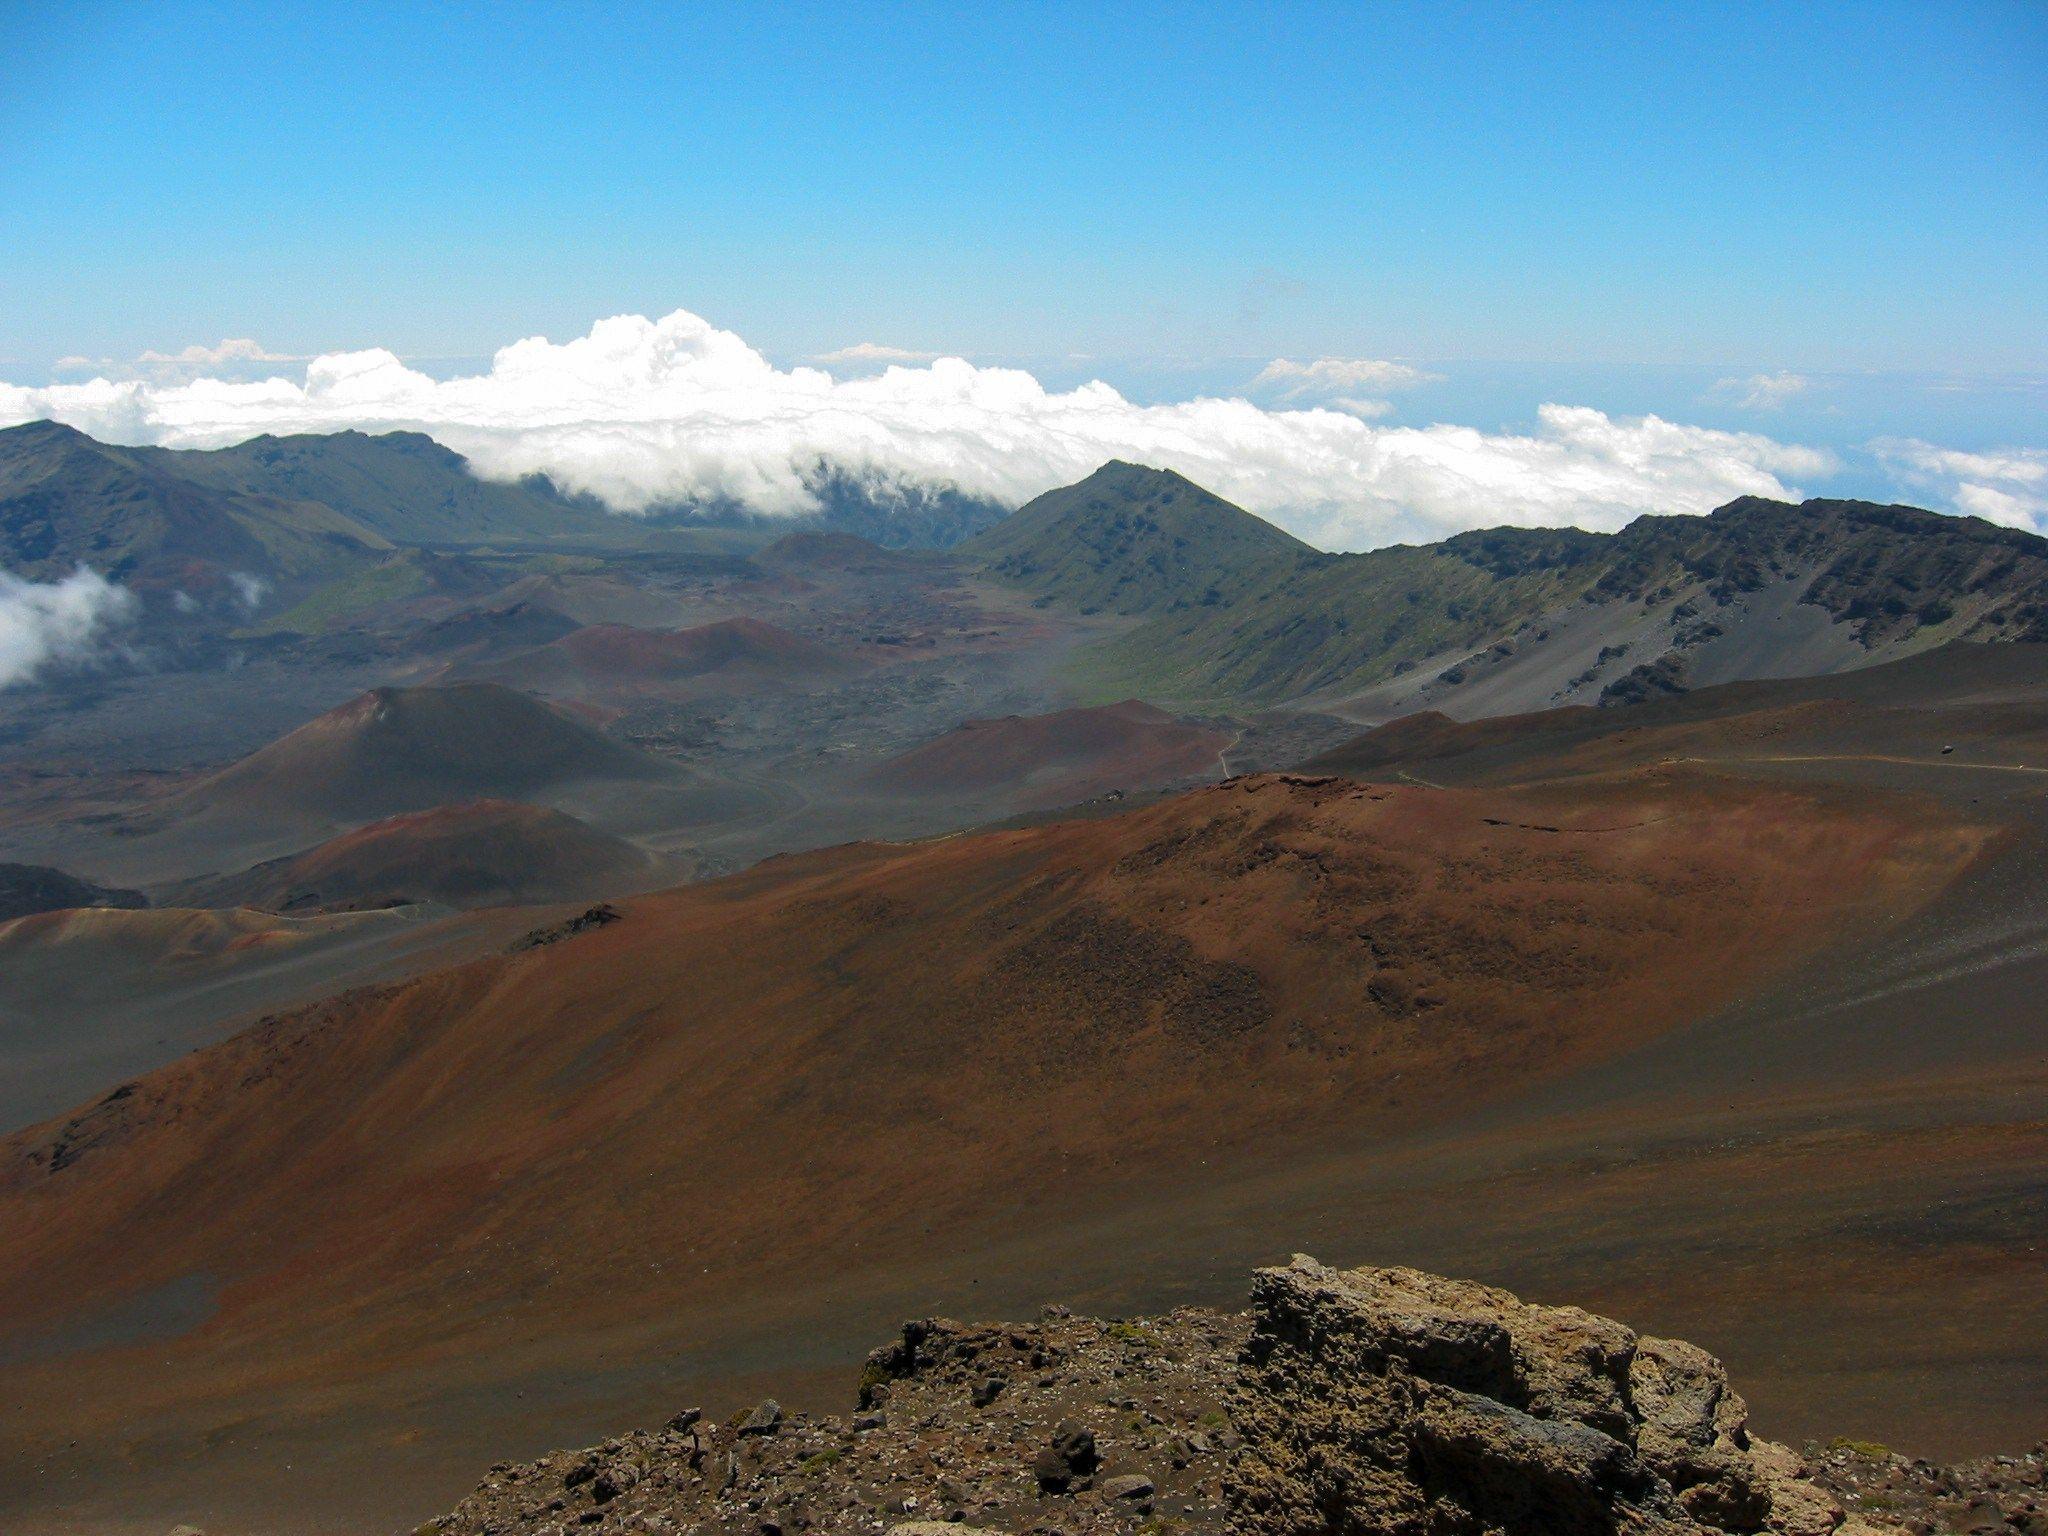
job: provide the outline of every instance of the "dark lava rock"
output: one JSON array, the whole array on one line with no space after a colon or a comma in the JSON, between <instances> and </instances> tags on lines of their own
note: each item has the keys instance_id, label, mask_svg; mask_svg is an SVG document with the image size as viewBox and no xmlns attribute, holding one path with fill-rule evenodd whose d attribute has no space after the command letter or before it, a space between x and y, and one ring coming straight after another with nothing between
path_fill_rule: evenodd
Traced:
<instances>
[{"instance_id":1,"label":"dark lava rock","mask_svg":"<svg viewBox=\"0 0 2048 1536\"><path fill-rule=\"evenodd\" d=\"M419 1529L437 1536L557 1536L581 1528L675 1536L838 1536L1130 1536L1147 1529L1176 1536L1918 1536L1995 1529L1996 1536L2042 1536L2043 1451L1943 1468L1849 1441L1799 1454L1754 1437L1720 1363L1688 1343L1650 1338L1579 1309L1531 1306L1502 1291L1396 1268L1338 1272L1302 1259L1257 1275L1248 1316L1184 1309L1156 1318L1105 1323L1049 1308L1035 1325L913 1322L867 1362L857 1419L789 1415L765 1402L737 1423L713 1424L686 1410L664 1427L520 1466L500 1464L457 1510ZM983 1404L970 1401L996 1379L1006 1384Z\"/></svg>"},{"instance_id":2,"label":"dark lava rock","mask_svg":"<svg viewBox=\"0 0 2048 1536\"><path fill-rule=\"evenodd\" d=\"M1080 1480L1091 1476L1100 1463L1095 1437L1089 1430L1070 1420L1063 1420L1056 1429L1052 1443L1033 1458L1032 1471L1040 1486L1050 1491L1064 1491Z\"/></svg>"},{"instance_id":3,"label":"dark lava rock","mask_svg":"<svg viewBox=\"0 0 2048 1536\"><path fill-rule=\"evenodd\" d=\"M1100 1485L1100 1492L1107 1498L1126 1502L1143 1510L1150 1510L1156 1490L1153 1480L1142 1475L1130 1474L1108 1479Z\"/></svg>"},{"instance_id":4,"label":"dark lava rock","mask_svg":"<svg viewBox=\"0 0 2048 1536\"><path fill-rule=\"evenodd\" d=\"M783 1424L784 1414L780 1404L771 1398L759 1404L740 1424L737 1433L743 1436L763 1436L776 1434Z\"/></svg>"},{"instance_id":5,"label":"dark lava rock","mask_svg":"<svg viewBox=\"0 0 2048 1536\"><path fill-rule=\"evenodd\" d=\"M516 953L557 943L588 931L620 921L623 915L610 903L600 903L569 919L531 930L508 946L508 952Z\"/></svg>"}]
</instances>

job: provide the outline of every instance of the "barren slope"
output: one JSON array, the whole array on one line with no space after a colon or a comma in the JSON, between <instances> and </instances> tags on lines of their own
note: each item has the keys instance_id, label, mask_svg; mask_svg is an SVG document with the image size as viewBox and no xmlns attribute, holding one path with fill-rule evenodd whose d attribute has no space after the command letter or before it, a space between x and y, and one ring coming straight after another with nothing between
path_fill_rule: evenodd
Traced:
<instances>
[{"instance_id":1,"label":"barren slope","mask_svg":"<svg viewBox=\"0 0 2048 1536\"><path fill-rule=\"evenodd\" d=\"M2048 645L1955 643L1933 652L1836 675L1733 683L1620 708L1572 707L1462 722L1432 710L1396 719L1312 760L1308 768L1366 777L1403 777L1424 782L1507 783L1693 762L1826 779L1922 765L1950 771L1976 764L2023 775L2048 768Z\"/></svg>"},{"instance_id":2,"label":"barren slope","mask_svg":"<svg viewBox=\"0 0 2048 1536\"><path fill-rule=\"evenodd\" d=\"M434 901L460 907L567 901L645 880L651 865L635 846L601 833L559 811L502 800L479 800L388 818L331 839L299 854L265 863L236 875L197 883L176 894L182 905L258 907L274 911L342 910Z\"/></svg>"},{"instance_id":3,"label":"barren slope","mask_svg":"<svg viewBox=\"0 0 2048 1536\"><path fill-rule=\"evenodd\" d=\"M1169 784L1220 773L1220 755L1232 738L1215 728L1187 723L1137 699L1110 705L970 722L875 767L864 776L865 786L879 793L940 799L998 800L1014 808L1062 806L1113 791Z\"/></svg>"},{"instance_id":4,"label":"barren slope","mask_svg":"<svg viewBox=\"0 0 2048 1536\"><path fill-rule=\"evenodd\" d=\"M620 624L589 625L535 649L499 659L479 668L477 674L509 685L573 697L616 700L642 697L687 698L828 686L863 671L863 663L855 657L758 619L739 617L676 630L655 630Z\"/></svg>"},{"instance_id":5,"label":"barren slope","mask_svg":"<svg viewBox=\"0 0 2048 1536\"><path fill-rule=\"evenodd\" d=\"M1855 925L1911 912L1984 848L1985 832L1926 806L1747 785L1609 787L1592 796L1445 791L1261 778L1206 789L1112 819L776 861L747 876L623 903L621 921L392 988L365 990L269 1023L5 1144L0 1314L9 1320L4 1435L41 1469L14 1494L19 1512L82 1508L109 1486L166 1509L199 1439L249 1479L208 1494L217 1515L243 1495L343 1522L310 1478L377 1457L379 1510L437 1502L460 1457L564 1433L596 1399L613 1418L681 1347L735 1370L796 1367L814 1342L857 1337L882 1310L959 1285L964 1259L1028 1297L1062 1269L1069 1294L1132 1293L1158 1244L1212 1254L1259 1239L1257 1221L1213 1249L1211 1226L1266 1180L1301 1198L1331 1158L1361 1155L1659 1035L1735 996Z\"/></svg>"},{"instance_id":6,"label":"barren slope","mask_svg":"<svg viewBox=\"0 0 2048 1536\"><path fill-rule=\"evenodd\" d=\"M0 1128L14 1130L235 1031L267 1010L307 1003L355 981L411 974L496 945L486 933L453 931L415 911L296 915L172 908L141 910L98 908L48 912L0 924Z\"/></svg>"},{"instance_id":7,"label":"barren slope","mask_svg":"<svg viewBox=\"0 0 2048 1536\"><path fill-rule=\"evenodd\" d=\"M512 690L483 683L438 688L374 690L328 713L195 787L184 799L196 807L226 806L345 820L397 813L478 797L518 797L570 783L608 779L652 781L665 776L663 764L610 742L591 728Z\"/></svg>"}]
</instances>

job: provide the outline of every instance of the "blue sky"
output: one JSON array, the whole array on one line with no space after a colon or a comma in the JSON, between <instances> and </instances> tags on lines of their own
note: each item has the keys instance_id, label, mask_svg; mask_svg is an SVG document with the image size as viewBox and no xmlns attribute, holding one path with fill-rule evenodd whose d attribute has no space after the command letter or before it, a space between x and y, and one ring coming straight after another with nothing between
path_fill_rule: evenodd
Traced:
<instances>
[{"instance_id":1,"label":"blue sky","mask_svg":"<svg viewBox=\"0 0 2048 1536\"><path fill-rule=\"evenodd\" d=\"M693 310L785 366L859 341L1023 366L1060 389L1099 375L1142 402L1242 389L1272 357L1410 359L1432 376L1388 402L1388 420L1524 428L1547 400L1840 446L1905 435L1964 450L2048 441L2048 7L2039 3L1863 4L847 7L6 4L0 49L0 379L23 386L182 347L247 336L283 358L383 346L436 375L474 370L518 336L577 337L602 316ZM1786 375L1801 381L1760 406L1742 380Z\"/></svg>"},{"instance_id":2,"label":"blue sky","mask_svg":"<svg viewBox=\"0 0 2048 1536\"><path fill-rule=\"evenodd\" d=\"M777 352L804 353L874 336L908 347L1018 356L1204 357L1302 351L1508 360L1974 372L2048 369L2048 7L2031 4L1864 4L1855 5L1174 7L873 8L45 5L10 7L0 73L0 264L7 352L26 363L250 334L289 352L378 343L406 352L480 353L517 334L578 332L600 314L690 306Z\"/></svg>"}]
</instances>

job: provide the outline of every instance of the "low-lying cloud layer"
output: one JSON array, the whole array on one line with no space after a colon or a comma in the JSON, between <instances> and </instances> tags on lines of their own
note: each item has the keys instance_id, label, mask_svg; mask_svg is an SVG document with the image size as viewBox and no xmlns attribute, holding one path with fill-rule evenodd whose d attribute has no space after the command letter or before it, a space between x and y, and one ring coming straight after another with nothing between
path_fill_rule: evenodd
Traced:
<instances>
[{"instance_id":1,"label":"low-lying cloud layer","mask_svg":"<svg viewBox=\"0 0 2048 1536\"><path fill-rule=\"evenodd\" d=\"M90 663L98 658L106 631L131 619L138 605L133 594L83 566L70 576L48 583L32 582L0 569L0 689L32 680L49 666Z\"/></svg>"},{"instance_id":2,"label":"low-lying cloud layer","mask_svg":"<svg viewBox=\"0 0 2048 1536\"><path fill-rule=\"evenodd\" d=\"M1378 404L1336 391L1396 387L1420 378L1409 365L1343 360L1272 364L1261 380L1291 402L1328 391L1333 402L1272 409L1230 397L1141 406L1100 381L1053 393L1027 372L945 358L842 378L817 367L778 368L736 335L680 310L659 320L619 316L562 345L533 337L499 350L486 374L437 381L382 349L315 357L299 379L106 379L36 388L0 385L0 424L49 416L119 441L214 447L265 432L419 429L464 453L485 476L549 475L565 489L593 494L621 512L713 499L740 502L768 515L809 511L821 465L882 484L946 485L1013 505L1119 457L1174 469L1326 548L1363 548L1505 523L1613 529L1644 512L1704 511L1737 495L1793 496L1796 481L1835 470L1831 454L1754 435L1560 405L1543 405L1533 433L1489 433L1458 425L1386 426L1367 420Z\"/></svg>"},{"instance_id":3,"label":"low-lying cloud layer","mask_svg":"<svg viewBox=\"0 0 2048 1536\"><path fill-rule=\"evenodd\" d=\"M1906 482L1934 492L1961 512L2004 525L2036 532L2048 532L2048 450L2016 448L1987 452L1970 452L1944 448L1916 439L1886 439L1871 446Z\"/></svg>"}]
</instances>

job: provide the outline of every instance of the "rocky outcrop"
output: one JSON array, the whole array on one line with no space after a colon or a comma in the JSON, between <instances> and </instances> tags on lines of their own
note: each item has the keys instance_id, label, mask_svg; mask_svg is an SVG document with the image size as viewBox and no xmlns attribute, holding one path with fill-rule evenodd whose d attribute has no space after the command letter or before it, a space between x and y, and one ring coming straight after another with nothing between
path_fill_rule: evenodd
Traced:
<instances>
[{"instance_id":1,"label":"rocky outcrop","mask_svg":"<svg viewBox=\"0 0 2048 1536\"><path fill-rule=\"evenodd\" d=\"M1381 1533L1385 1536L1604 1536L1618 1532L1714 1532L1823 1536L1845 1521L1841 1507L1799 1476L1794 1454L1748 1435L1746 1408L1715 1358L1684 1342L1641 1337L1619 1323L1573 1308L1528 1305L1503 1291L1405 1269L1334 1270L1302 1258L1255 1276L1251 1333L1230 1408L1245 1443L1227 1485L1238 1528L1250 1536Z\"/></svg>"},{"instance_id":2,"label":"rocky outcrop","mask_svg":"<svg viewBox=\"0 0 2048 1536\"><path fill-rule=\"evenodd\" d=\"M1803 1457L1748 1434L1746 1409L1717 1360L1689 1343L1647 1337L1578 1308L1529 1305L1500 1290L1405 1269L1336 1271L1305 1258L1256 1275L1249 1316L1185 1309L1157 1319L1100 1322L1051 1308L1033 1325L971 1325L919 1320L867 1359L852 1416L817 1418L767 1402L718 1423L687 1409L666 1426L521 1466L501 1465L458 1510L419 1529L434 1536L564 1536L571 1531L721 1532L733 1536L793 1536L807 1532L1155 1533L1278 1536L1848 1536L1868 1530L1807 1474ZM2014 1530L2030 1531L2019 1497L2039 1488L2039 1459L2009 1458Z\"/></svg>"}]
</instances>

